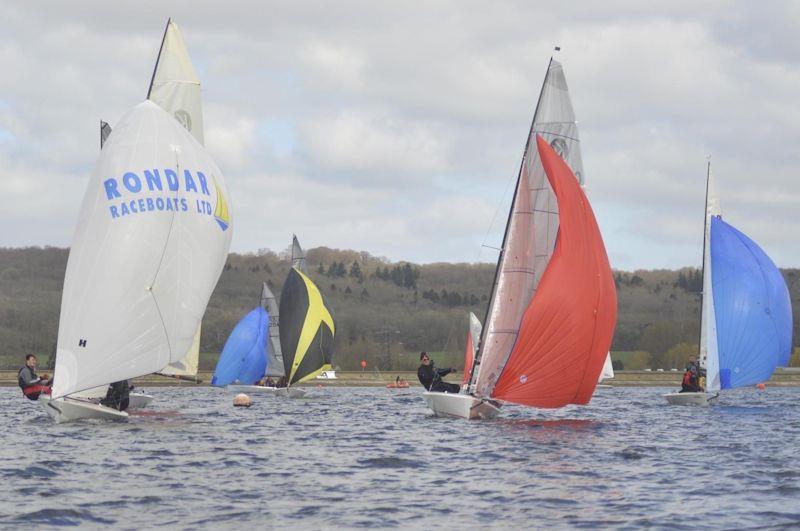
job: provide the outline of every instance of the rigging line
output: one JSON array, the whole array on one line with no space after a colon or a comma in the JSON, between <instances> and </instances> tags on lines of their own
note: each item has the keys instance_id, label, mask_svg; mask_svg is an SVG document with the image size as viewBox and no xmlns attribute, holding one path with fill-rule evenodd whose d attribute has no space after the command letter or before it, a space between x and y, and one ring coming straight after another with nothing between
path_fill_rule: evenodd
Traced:
<instances>
[{"instance_id":1,"label":"rigging line","mask_svg":"<svg viewBox=\"0 0 800 531\"><path fill-rule=\"evenodd\" d=\"M497 248L487 245L486 244L489 235L495 223L496 219L501 207L503 204L511 183L517 180L513 176L508 179L505 187L500 199L497 203L496 208L492 216L481 244L476 255L475 262L477 263L480 258L483 247L489 247L502 252L502 248Z\"/></svg>"},{"instance_id":2,"label":"rigging line","mask_svg":"<svg viewBox=\"0 0 800 531\"><path fill-rule=\"evenodd\" d=\"M153 286L157 281L171 238L177 214L177 209L174 209L171 217L170 224L156 271L150 286L148 288L153 300L167 340L167 347L169 354L169 364L172 360L172 348L168 331L158 300L152 290ZM180 165L178 156L179 150L179 146L173 146L175 157L176 174L180 176ZM179 197L180 187L178 187L175 194L176 202Z\"/></svg>"}]
</instances>

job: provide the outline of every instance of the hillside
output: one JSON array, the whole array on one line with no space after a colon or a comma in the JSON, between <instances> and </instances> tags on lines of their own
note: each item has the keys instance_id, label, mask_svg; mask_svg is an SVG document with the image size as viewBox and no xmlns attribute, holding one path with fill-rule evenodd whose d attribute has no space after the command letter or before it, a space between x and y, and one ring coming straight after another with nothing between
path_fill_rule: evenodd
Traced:
<instances>
[{"instance_id":1,"label":"hillside","mask_svg":"<svg viewBox=\"0 0 800 531\"><path fill-rule=\"evenodd\" d=\"M355 370L363 358L371 369L413 369L418 363L417 355L420 350L432 351L439 365L459 365L464 344L469 310L483 319L494 273L494 264L437 264L417 265L404 262L396 263L362 252L321 248L309 249L307 258L309 273L332 305L337 328L335 366ZM619 302L619 317L612 348L617 366L630 369L679 367L691 351L696 353L699 330L700 273L695 269L615 272ZM0 368L18 366L24 354L32 351L46 358L55 351L61 290L69 250L57 248L0 248ZM287 257L264 249L257 254L231 254L204 317L201 343L202 365L211 369L230 331L241 316L259 303L261 281L267 282L278 296L289 266ZM790 288L794 309L800 301L800 269L783 270ZM799 318L794 312L794 342L798 345ZM795 354L794 365L800 365L800 355Z\"/></svg>"}]
</instances>

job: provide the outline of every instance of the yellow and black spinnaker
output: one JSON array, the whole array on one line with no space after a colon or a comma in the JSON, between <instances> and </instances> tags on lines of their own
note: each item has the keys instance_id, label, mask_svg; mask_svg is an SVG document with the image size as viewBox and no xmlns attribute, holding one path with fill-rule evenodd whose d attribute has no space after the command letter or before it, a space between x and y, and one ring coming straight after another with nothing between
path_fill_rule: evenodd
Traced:
<instances>
[{"instance_id":1,"label":"yellow and black spinnaker","mask_svg":"<svg viewBox=\"0 0 800 531\"><path fill-rule=\"evenodd\" d=\"M332 315L319 289L308 277L296 268L291 268L282 289L279 308L280 320L280 339L286 376L289 386L313 378L323 371L330 370L334 351L334 341L335 327Z\"/></svg>"}]
</instances>

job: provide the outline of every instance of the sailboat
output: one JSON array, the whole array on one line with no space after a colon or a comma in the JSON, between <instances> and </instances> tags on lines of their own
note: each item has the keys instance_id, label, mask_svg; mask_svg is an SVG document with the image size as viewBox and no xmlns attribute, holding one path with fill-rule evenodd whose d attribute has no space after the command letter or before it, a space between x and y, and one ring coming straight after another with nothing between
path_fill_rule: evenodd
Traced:
<instances>
[{"instance_id":1,"label":"sailboat","mask_svg":"<svg viewBox=\"0 0 800 531\"><path fill-rule=\"evenodd\" d=\"M777 266L753 240L722 219L720 204L709 162L707 172L703 257L703 289L701 302L700 367L706 371L706 386L704 392L671 393L664 395L668 403L676 405L707 405L723 390L755 385L769 379L777 367L787 367L792 349L792 309L788 288Z\"/></svg>"},{"instance_id":2,"label":"sailboat","mask_svg":"<svg viewBox=\"0 0 800 531\"><path fill-rule=\"evenodd\" d=\"M82 391L155 372L183 357L190 347L203 314L227 258L232 232L232 216L227 188L221 171L201 144L160 107L146 100L124 116L105 143L88 183L71 248L64 281L52 396L39 398L49 416L58 422L86 418L125 419L128 414L73 396ZM220 218L212 214L224 203L226 216Z\"/></svg>"},{"instance_id":3,"label":"sailboat","mask_svg":"<svg viewBox=\"0 0 800 531\"><path fill-rule=\"evenodd\" d=\"M577 128L562 65L551 57L527 140L506 227L489 305L472 371L465 390L456 394L425 392L423 398L436 415L478 419L492 418L497 415L503 402L548 408L589 403L610 346L616 321L616 295L614 282L604 245L593 213L582 187L583 175Z\"/></svg>"},{"instance_id":4,"label":"sailboat","mask_svg":"<svg viewBox=\"0 0 800 531\"><path fill-rule=\"evenodd\" d=\"M295 235L292 247L292 266L282 287L279 307L280 317L279 335L289 397L301 389L291 387L313 378L325 371L332 371L332 362L334 350L335 323L331 312L321 292L305 272L305 257Z\"/></svg>"}]
</instances>

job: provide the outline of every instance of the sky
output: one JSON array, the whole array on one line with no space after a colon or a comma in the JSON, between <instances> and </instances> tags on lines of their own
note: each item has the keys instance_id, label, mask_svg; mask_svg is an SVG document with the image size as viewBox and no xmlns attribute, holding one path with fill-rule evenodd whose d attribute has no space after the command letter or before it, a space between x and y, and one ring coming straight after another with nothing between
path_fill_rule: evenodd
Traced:
<instances>
[{"instance_id":1,"label":"sky","mask_svg":"<svg viewBox=\"0 0 800 531\"><path fill-rule=\"evenodd\" d=\"M710 155L725 219L757 241L780 267L800 267L800 104L800 2L633 1L577 2L363 1L309 2L193 2L163 1L5 2L0 5L0 186L0 246L69 245L88 178L98 155L98 121L114 122L145 97L167 17L178 23L202 83L206 146L225 174L235 217L232 251L285 250L295 232L305 248L327 246L417 262L495 262L528 129L552 48L558 44L579 126L587 189L614 268L626 270L697 266L701 263L706 164Z\"/></svg>"}]
</instances>

